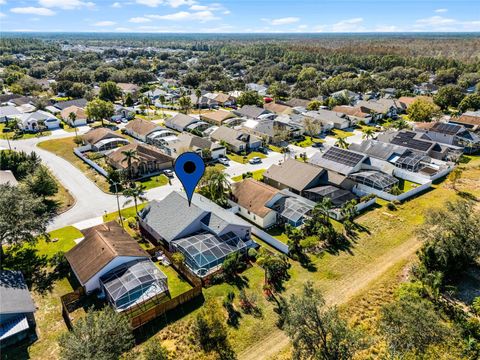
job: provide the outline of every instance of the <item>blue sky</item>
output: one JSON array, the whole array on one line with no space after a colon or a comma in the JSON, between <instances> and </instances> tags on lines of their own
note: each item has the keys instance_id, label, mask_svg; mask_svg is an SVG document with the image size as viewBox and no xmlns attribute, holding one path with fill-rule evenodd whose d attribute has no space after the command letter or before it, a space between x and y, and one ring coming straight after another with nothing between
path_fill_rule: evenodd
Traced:
<instances>
[{"instance_id":1,"label":"blue sky","mask_svg":"<svg viewBox=\"0 0 480 360\"><path fill-rule=\"evenodd\" d=\"M292 0L156 0L0 0L0 31L107 32L195 32L218 33L228 32L237 33L273 32L398 32L421 31L480 31L480 0L382 0Z\"/></svg>"}]
</instances>

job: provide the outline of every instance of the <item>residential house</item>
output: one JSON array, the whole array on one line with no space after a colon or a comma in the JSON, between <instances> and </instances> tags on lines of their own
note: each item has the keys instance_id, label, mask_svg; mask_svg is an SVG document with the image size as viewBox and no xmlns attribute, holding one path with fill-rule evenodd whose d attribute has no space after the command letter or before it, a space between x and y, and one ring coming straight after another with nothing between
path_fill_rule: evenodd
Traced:
<instances>
[{"instance_id":1,"label":"residential house","mask_svg":"<svg viewBox=\"0 0 480 360\"><path fill-rule=\"evenodd\" d=\"M292 108L307 108L307 107L311 101L309 100L297 98L293 98L285 102L285 106L286 105Z\"/></svg>"},{"instance_id":2,"label":"residential house","mask_svg":"<svg viewBox=\"0 0 480 360\"><path fill-rule=\"evenodd\" d=\"M187 151L196 152L206 160L211 160L209 159L217 160L218 158L226 156L226 148L218 143L209 140L189 133L183 133L178 135L177 139L174 141L168 142L161 147L168 155L174 158Z\"/></svg>"},{"instance_id":3,"label":"residential house","mask_svg":"<svg viewBox=\"0 0 480 360\"><path fill-rule=\"evenodd\" d=\"M215 104L219 106L227 107L231 106L235 104L235 99L229 95L224 93L207 93L203 95L203 96L211 100L212 100L211 105Z\"/></svg>"},{"instance_id":4,"label":"residential house","mask_svg":"<svg viewBox=\"0 0 480 360\"><path fill-rule=\"evenodd\" d=\"M35 105L28 103L16 107L18 111L19 111L22 113L30 113L36 111L36 109L37 109Z\"/></svg>"},{"instance_id":5,"label":"residential house","mask_svg":"<svg viewBox=\"0 0 480 360\"><path fill-rule=\"evenodd\" d=\"M455 118L452 118L448 121L451 123L458 124L463 126L474 131L480 130L480 110L478 111L468 111L464 113L459 117Z\"/></svg>"},{"instance_id":6,"label":"residential house","mask_svg":"<svg viewBox=\"0 0 480 360\"><path fill-rule=\"evenodd\" d=\"M148 97L150 100L154 101L158 100L161 96L165 97L165 100L167 100L168 92L162 89L156 88L157 89L150 90L143 93L143 95Z\"/></svg>"},{"instance_id":7,"label":"residential house","mask_svg":"<svg viewBox=\"0 0 480 360\"><path fill-rule=\"evenodd\" d=\"M357 102L356 107L360 108L362 112L370 113L373 120L377 120L385 118L390 118L394 119L398 117L398 114L405 112L407 106L403 103L396 99L381 98L377 100L372 100L366 101L364 100Z\"/></svg>"},{"instance_id":8,"label":"residential house","mask_svg":"<svg viewBox=\"0 0 480 360\"><path fill-rule=\"evenodd\" d=\"M320 109L316 111L308 111L305 113L303 115L315 121L320 123L322 127L322 131L328 131L334 129L345 129L352 126L352 122L349 116L345 115L346 114L328 110Z\"/></svg>"},{"instance_id":9,"label":"residential house","mask_svg":"<svg viewBox=\"0 0 480 360\"><path fill-rule=\"evenodd\" d=\"M419 85L414 85L414 87L413 92L417 95L432 95L437 93L438 91L438 86L430 82L426 82Z\"/></svg>"},{"instance_id":10,"label":"residential house","mask_svg":"<svg viewBox=\"0 0 480 360\"><path fill-rule=\"evenodd\" d=\"M82 126L87 124L88 117L84 108L76 106L77 105L72 105L67 107L62 110L61 111L60 115L64 122L65 122L72 127ZM71 115L69 115L73 113L75 115L73 120L71 119Z\"/></svg>"},{"instance_id":11,"label":"residential house","mask_svg":"<svg viewBox=\"0 0 480 360\"><path fill-rule=\"evenodd\" d=\"M134 178L140 178L158 173L173 166L173 158L165 154L156 147L150 145L139 143L132 143L116 149L106 155L106 160L109 165L118 170L125 172L131 171ZM131 170L128 169L128 163L125 158L124 151L134 150L136 157L131 160Z\"/></svg>"},{"instance_id":12,"label":"residential house","mask_svg":"<svg viewBox=\"0 0 480 360\"><path fill-rule=\"evenodd\" d=\"M121 119L131 120L135 118L135 116L136 112L134 108L130 107L126 107L115 104L114 105L114 115L109 119L112 121L123 120Z\"/></svg>"},{"instance_id":13,"label":"residential house","mask_svg":"<svg viewBox=\"0 0 480 360\"><path fill-rule=\"evenodd\" d=\"M237 216L232 212L221 207L199 194L194 193L190 206L184 192L173 191L161 201L153 200L139 213L139 222L142 233L153 241L168 247L170 251L181 252L185 258L185 263L189 269L199 277L207 275L219 268L227 256L235 252L246 252L248 246L255 245L251 238L251 225Z\"/></svg>"},{"instance_id":14,"label":"residential house","mask_svg":"<svg viewBox=\"0 0 480 360\"><path fill-rule=\"evenodd\" d=\"M292 107L275 102L268 102L270 103L266 103L263 105L264 109L265 109L273 113L278 115L291 114L293 111Z\"/></svg>"},{"instance_id":15,"label":"residential house","mask_svg":"<svg viewBox=\"0 0 480 360\"><path fill-rule=\"evenodd\" d=\"M12 118L17 120L19 128L25 131L31 132L35 132L39 131L43 129L55 129L60 127L60 121L55 116L49 113L42 110L39 110L32 113L26 113L18 115L14 115Z\"/></svg>"},{"instance_id":16,"label":"residential house","mask_svg":"<svg viewBox=\"0 0 480 360\"><path fill-rule=\"evenodd\" d=\"M265 183L281 190L283 189L287 189L296 194L303 195L306 190L320 185L321 184L320 180L325 170L319 167L292 159L288 159L279 165L275 164L270 166L263 175L263 179Z\"/></svg>"},{"instance_id":17,"label":"residential house","mask_svg":"<svg viewBox=\"0 0 480 360\"><path fill-rule=\"evenodd\" d=\"M405 105L407 109L416 101L414 100L420 99L433 103L433 98L430 96L424 96L418 95L420 96L409 97L411 96L403 96L398 99L399 102L405 104Z\"/></svg>"},{"instance_id":18,"label":"residential house","mask_svg":"<svg viewBox=\"0 0 480 360\"><path fill-rule=\"evenodd\" d=\"M358 93L351 91L347 89L344 89L330 94L331 97L340 100L346 99L350 104L354 103L360 100L362 96Z\"/></svg>"},{"instance_id":19,"label":"residential house","mask_svg":"<svg viewBox=\"0 0 480 360\"><path fill-rule=\"evenodd\" d=\"M180 132L197 130L201 132L202 131L211 126L211 125L194 117L180 113L178 113L172 117L165 120L165 126L172 129Z\"/></svg>"},{"instance_id":20,"label":"residential house","mask_svg":"<svg viewBox=\"0 0 480 360\"><path fill-rule=\"evenodd\" d=\"M234 118L236 116L231 112L223 110L216 110L218 111L214 111L202 112L200 115L200 120L202 120L214 125L219 126L220 126L228 119Z\"/></svg>"},{"instance_id":21,"label":"residential house","mask_svg":"<svg viewBox=\"0 0 480 360\"><path fill-rule=\"evenodd\" d=\"M92 129L83 135L82 139L84 143L90 145L92 151L102 152L105 151L129 144L129 141L123 136L107 128L98 127L100 128Z\"/></svg>"},{"instance_id":22,"label":"residential house","mask_svg":"<svg viewBox=\"0 0 480 360\"><path fill-rule=\"evenodd\" d=\"M176 137L174 133L167 129L158 125L153 122L141 119L135 119L127 124L124 129L125 133L141 141L149 143L153 143L161 138L172 137L170 140L174 139Z\"/></svg>"},{"instance_id":23,"label":"residential house","mask_svg":"<svg viewBox=\"0 0 480 360\"><path fill-rule=\"evenodd\" d=\"M259 95L263 96L267 95L268 87L266 86L254 83L249 83L247 84L246 85L246 90L252 91L256 91Z\"/></svg>"},{"instance_id":24,"label":"residential house","mask_svg":"<svg viewBox=\"0 0 480 360\"><path fill-rule=\"evenodd\" d=\"M150 255L140 247L138 243L115 221L111 221L83 230L84 238L73 248L65 254L73 272L80 283L84 288L87 294L97 291L119 312L124 311L137 305L158 301L168 295L168 288L166 276L158 269L150 259Z\"/></svg>"},{"instance_id":25,"label":"residential house","mask_svg":"<svg viewBox=\"0 0 480 360\"><path fill-rule=\"evenodd\" d=\"M360 121L362 121L367 124L371 122L372 116L369 112L363 112L361 108L357 106L353 106L341 105L342 106L337 106L333 107L332 111L339 113L345 114L346 115L351 119L356 121L353 122L357 123Z\"/></svg>"},{"instance_id":26,"label":"residential house","mask_svg":"<svg viewBox=\"0 0 480 360\"><path fill-rule=\"evenodd\" d=\"M8 103L10 105L16 106L18 107L24 105L33 105L36 99L36 98L29 96L19 96L21 97L16 97L9 100Z\"/></svg>"},{"instance_id":27,"label":"residential house","mask_svg":"<svg viewBox=\"0 0 480 360\"><path fill-rule=\"evenodd\" d=\"M117 83L117 85L124 94L131 94L133 95L137 93L140 88L138 85L131 83Z\"/></svg>"},{"instance_id":28,"label":"residential house","mask_svg":"<svg viewBox=\"0 0 480 360\"><path fill-rule=\"evenodd\" d=\"M277 212L266 206L277 197L279 190L264 183L251 178L247 178L242 181L232 184L232 192L231 199L234 204L238 206L239 210L237 213L262 228L269 228L277 223Z\"/></svg>"},{"instance_id":29,"label":"residential house","mask_svg":"<svg viewBox=\"0 0 480 360\"><path fill-rule=\"evenodd\" d=\"M11 101L14 99L22 97L22 95L16 94L0 94L0 105L3 106L7 105L14 106L14 105Z\"/></svg>"},{"instance_id":30,"label":"residential house","mask_svg":"<svg viewBox=\"0 0 480 360\"><path fill-rule=\"evenodd\" d=\"M271 114L271 111L268 110L254 105L245 105L240 108L232 111L235 115L252 119L256 119L263 115L267 114Z\"/></svg>"},{"instance_id":31,"label":"residential house","mask_svg":"<svg viewBox=\"0 0 480 360\"><path fill-rule=\"evenodd\" d=\"M341 208L344 204L354 200L358 201L358 197L353 193L349 190L343 189L333 185L324 185L309 189L305 191L305 197L310 200L316 203L325 199L329 199L334 208Z\"/></svg>"},{"instance_id":32,"label":"residential house","mask_svg":"<svg viewBox=\"0 0 480 360\"><path fill-rule=\"evenodd\" d=\"M36 325L34 315L36 308L22 274L20 271L0 270L0 348L3 349L9 346L13 346L26 339L31 338L36 338L35 331Z\"/></svg>"},{"instance_id":33,"label":"residential house","mask_svg":"<svg viewBox=\"0 0 480 360\"><path fill-rule=\"evenodd\" d=\"M17 109L17 107L10 105L6 105L8 106L0 106L0 123L3 123L7 121L7 119L12 118L23 113Z\"/></svg>"},{"instance_id":34,"label":"residential house","mask_svg":"<svg viewBox=\"0 0 480 360\"><path fill-rule=\"evenodd\" d=\"M276 144L282 142L297 136L301 135L302 131L298 127L283 123L284 122L278 122L275 120L267 119L263 119L259 120L249 119L241 124L240 129L248 133L256 136L262 139L266 139L266 142Z\"/></svg>"},{"instance_id":35,"label":"residential house","mask_svg":"<svg viewBox=\"0 0 480 360\"><path fill-rule=\"evenodd\" d=\"M407 130L403 130L399 131L388 131L377 136L377 140L384 142L402 146L424 155L429 156L434 159L443 160L447 160L451 154L451 148L447 145L436 142L424 137L424 134Z\"/></svg>"},{"instance_id":36,"label":"residential house","mask_svg":"<svg viewBox=\"0 0 480 360\"><path fill-rule=\"evenodd\" d=\"M83 109L85 108L88 102L86 99L82 98L78 99L77 99L65 101L61 101L54 104L55 107L62 111L67 108L71 106L75 106Z\"/></svg>"},{"instance_id":37,"label":"residential house","mask_svg":"<svg viewBox=\"0 0 480 360\"><path fill-rule=\"evenodd\" d=\"M275 211L277 215L277 224L281 226L285 224L289 224L295 227L301 226L310 215L316 204L316 203L287 189L283 189L266 204L269 208Z\"/></svg>"},{"instance_id":38,"label":"residential house","mask_svg":"<svg viewBox=\"0 0 480 360\"><path fill-rule=\"evenodd\" d=\"M9 184L12 186L14 186L18 185L18 182L11 170L0 170L0 185Z\"/></svg>"},{"instance_id":39,"label":"residential house","mask_svg":"<svg viewBox=\"0 0 480 360\"><path fill-rule=\"evenodd\" d=\"M223 126L220 126L210 135L211 139L220 143L224 142L229 150L238 153L246 151L247 152L255 150L262 146L262 139L254 135L252 135L244 131L234 129Z\"/></svg>"},{"instance_id":40,"label":"residential house","mask_svg":"<svg viewBox=\"0 0 480 360\"><path fill-rule=\"evenodd\" d=\"M420 133L423 133L422 139L432 140L441 144L451 145L453 149L463 148L465 152L472 153L480 149L480 136L462 126L463 125L440 122L431 122L429 123L417 123L415 126L415 130Z\"/></svg>"},{"instance_id":41,"label":"residential house","mask_svg":"<svg viewBox=\"0 0 480 360\"><path fill-rule=\"evenodd\" d=\"M384 192L389 192L393 186L398 185L398 179L391 175L378 169L376 166L370 166L368 156L362 153L332 146L323 153L317 153L309 159L309 163L313 164L326 170L326 176L322 179L323 184L333 185L344 190L352 190L358 182Z\"/></svg>"}]
</instances>

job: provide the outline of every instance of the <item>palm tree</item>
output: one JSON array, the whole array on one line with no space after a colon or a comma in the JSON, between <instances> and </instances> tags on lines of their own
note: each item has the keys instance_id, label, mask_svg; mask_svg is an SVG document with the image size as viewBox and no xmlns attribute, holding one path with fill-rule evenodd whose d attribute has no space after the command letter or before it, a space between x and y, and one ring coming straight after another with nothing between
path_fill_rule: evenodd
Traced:
<instances>
[{"instance_id":1,"label":"palm tree","mask_svg":"<svg viewBox=\"0 0 480 360\"><path fill-rule=\"evenodd\" d=\"M128 150L122 151L122 153L124 156L122 162L127 162L128 173L129 175L129 180L132 181L133 177L132 161L135 160L139 160L136 150L130 149Z\"/></svg>"},{"instance_id":2,"label":"palm tree","mask_svg":"<svg viewBox=\"0 0 480 360\"><path fill-rule=\"evenodd\" d=\"M394 122L394 128L398 129L396 130L401 130L410 128L409 124L402 118Z\"/></svg>"},{"instance_id":3,"label":"palm tree","mask_svg":"<svg viewBox=\"0 0 480 360\"><path fill-rule=\"evenodd\" d=\"M71 123L74 128L75 132L75 136L76 138L78 137L77 130L75 124L76 119L77 117L76 113L72 112L70 112L68 116L69 120L70 118Z\"/></svg>"},{"instance_id":4,"label":"palm tree","mask_svg":"<svg viewBox=\"0 0 480 360\"><path fill-rule=\"evenodd\" d=\"M191 107L191 101L190 97L184 96L182 96L179 100L178 102L181 109L184 114L187 114Z\"/></svg>"},{"instance_id":5,"label":"palm tree","mask_svg":"<svg viewBox=\"0 0 480 360\"><path fill-rule=\"evenodd\" d=\"M231 192L231 186L226 174L220 171L215 168L210 168L213 170L210 170L205 174L200 183L200 193L204 196L221 206L225 206L227 204L229 196Z\"/></svg>"},{"instance_id":6,"label":"palm tree","mask_svg":"<svg viewBox=\"0 0 480 360\"><path fill-rule=\"evenodd\" d=\"M199 104L200 99L201 95L201 91L200 89L196 89L195 91L196 101L196 106L198 110L200 116L201 112Z\"/></svg>"},{"instance_id":7,"label":"palm tree","mask_svg":"<svg viewBox=\"0 0 480 360\"><path fill-rule=\"evenodd\" d=\"M165 119L164 106L163 108L165 101L165 97L164 95L160 95L159 97L159 101L161 105L162 111L162 118Z\"/></svg>"},{"instance_id":8,"label":"palm tree","mask_svg":"<svg viewBox=\"0 0 480 360\"><path fill-rule=\"evenodd\" d=\"M350 144L345 140L346 139L341 137L339 138L338 138L335 144L337 146L340 148L344 149L348 149L348 148Z\"/></svg>"},{"instance_id":9,"label":"palm tree","mask_svg":"<svg viewBox=\"0 0 480 360\"><path fill-rule=\"evenodd\" d=\"M374 129L370 128L366 128L363 132L362 138L367 140L374 137L375 132Z\"/></svg>"},{"instance_id":10,"label":"palm tree","mask_svg":"<svg viewBox=\"0 0 480 360\"><path fill-rule=\"evenodd\" d=\"M131 203L133 200L135 208L135 212L138 216L138 201L144 202L148 200L145 196L145 191L146 187L143 185L137 185L134 183L135 185L126 189L123 191L123 195L129 199L124 203L124 206Z\"/></svg>"}]
</instances>

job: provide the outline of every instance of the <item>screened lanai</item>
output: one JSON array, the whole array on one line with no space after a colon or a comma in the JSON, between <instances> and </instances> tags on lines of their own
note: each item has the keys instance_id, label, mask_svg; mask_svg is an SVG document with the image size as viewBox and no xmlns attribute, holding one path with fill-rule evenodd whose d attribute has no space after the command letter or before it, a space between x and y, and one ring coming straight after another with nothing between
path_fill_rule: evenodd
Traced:
<instances>
[{"instance_id":1,"label":"screened lanai","mask_svg":"<svg viewBox=\"0 0 480 360\"><path fill-rule=\"evenodd\" d=\"M167 295L168 289L167 278L163 272L158 269L153 262L147 259L130 261L115 268L100 278L101 288L110 304L118 311L123 311L130 308L135 305L145 303L150 300L158 300L159 303L163 299L162 294Z\"/></svg>"},{"instance_id":2,"label":"screened lanai","mask_svg":"<svg viewBox=\"0 0 480 360\"><path fill-rule=\"evenodd\" d=\"M392 187L398 183L398 179L392 176L382 172L378 171L363 171L352 174L348 177L358 183L380 190L385 191L389 191Z\"/></svg>"},{"instance_id":3,"label":"screened lanai","mask_svg":"<svg viewBox=\"0 0 480 360\"><path fill-rule=\"evenodd\" d=\"M188 237L176 240L171 243L174 249L184 254L186 265L192 269L198 276L204 276L213 268L221 264L226 257L230 254L237 251L241 251L246 249L246 244L236 235L231 231L219 237L209 233L201 232Z\"/></svg>"}]
</instances>

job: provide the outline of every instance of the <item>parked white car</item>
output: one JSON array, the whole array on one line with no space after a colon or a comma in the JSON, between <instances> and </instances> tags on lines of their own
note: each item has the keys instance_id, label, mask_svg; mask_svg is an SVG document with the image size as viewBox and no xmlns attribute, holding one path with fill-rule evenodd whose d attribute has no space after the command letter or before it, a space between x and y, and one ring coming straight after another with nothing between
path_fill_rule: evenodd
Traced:
<instances>
[{"instance_id":1,"label":"parked white car","mask_svg":"<svg viewBox=\"0 0 480 360\"><path fill-rule=\"evenodd\" d=\"M229 160L226 158L222 157L218 159L218 162L223 165L228 166L229 166Z\"/></svg>"},{"instance_id":2,"label":"parked white car","mask_svg":"<svg viewBox=\"0 0 480 360\"><path fill-rule=\"evenodd\" d=\"M260 157L254 157L250 159L249 162L251 164L260 164L262 161Z\"/></svg>"}]
</instances>

